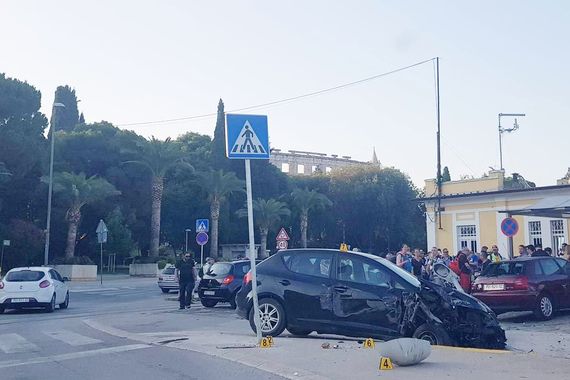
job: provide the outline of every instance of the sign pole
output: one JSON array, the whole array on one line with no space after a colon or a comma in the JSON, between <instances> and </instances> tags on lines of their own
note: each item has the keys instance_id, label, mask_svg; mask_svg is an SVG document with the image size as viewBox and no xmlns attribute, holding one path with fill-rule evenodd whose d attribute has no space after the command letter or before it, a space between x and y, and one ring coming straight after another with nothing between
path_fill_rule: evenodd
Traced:
<instances>
[{"instance_id":1,"label":"sign pole","mask_svg":"<svg viewBox=\"0 0 570 380\"><path fill-rule=\"evenodd\" d=\"M204 259L203 254L204 253L203 248L205 246L201 245L201 268L203 268L204 262L203 263Z\"/></svg>"},{"instance_id":2,"label":"sign pole","mask_svg":"<svg viewBox=\"0 0 570 380\"><path fill-rule=\"evenodd\" d=\"M103 283L103 243L100 243L100 263L101 267L100 280L101 286Z\"/></svg>"},{"instance_id":3,"label":"sign pole","mask_svg":"<svg viewBox=\"0 0 570 380\"><path fill-rule=\"evenodd\" d=\"M250 159L245 159L246 182L247 200L248 223L249 235L249 245L250 261L252 277L252 290L253 302L254 322L256 330L257 341L260 343L262 339L261 324L259 313L259 307L257 291L256 259L255 250L254 236L253 213L252 191L251 178L251 170Z\"/></svg>"},{"instance_id":4,"label":"sign pole","mask_svg":"<svg viewBox=\"0 0 570 380\"><path fill-rule=\"evenodd\" d=\"M3 266L4 250L5 246L3 243L2 246L1 256L0 263L0 273L2 270Z\"/></svg>"}]
</instances>

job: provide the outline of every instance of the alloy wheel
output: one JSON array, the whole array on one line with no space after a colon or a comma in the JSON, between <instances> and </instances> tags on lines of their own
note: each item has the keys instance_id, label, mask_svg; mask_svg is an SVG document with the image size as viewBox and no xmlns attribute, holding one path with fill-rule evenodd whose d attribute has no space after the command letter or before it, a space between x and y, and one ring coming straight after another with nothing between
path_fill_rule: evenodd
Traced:
<instances>
[{"instance_id":1,"label":"alloy wheel","mask_svg":"<svg viewBox=\"0 0 570 380\"><path fill-rule=\"evenodd\" d=\"M261 331L267 333L272 331L276 328L279 323L280 319L279 311L272 305L267 303L260 305L259 313L261 324Z\"/></svg>"},{"instance_id":2,"label":"alloy wheel","mask_svg":"<svg viewBox=\"0 0 570 380\"><path fill-rule=\"evenodd\" d=\"M431 345L436 345L438 344L438 340L436 336L433 332L427 331L423 332L418 338L422 340L428 341Z\"/></svg>"},{"instance_id":3,"label":"alloy wheel","mask_svg":"<svg viewBox=\"0 0 570 380\"><path fill-rule=\"evenodd\" d=\"M543 296L540 301L540 307L542 314L546 317L550 317L553 311L553 308L551 300L547 297Z\"/></svg>"}]
</instances>

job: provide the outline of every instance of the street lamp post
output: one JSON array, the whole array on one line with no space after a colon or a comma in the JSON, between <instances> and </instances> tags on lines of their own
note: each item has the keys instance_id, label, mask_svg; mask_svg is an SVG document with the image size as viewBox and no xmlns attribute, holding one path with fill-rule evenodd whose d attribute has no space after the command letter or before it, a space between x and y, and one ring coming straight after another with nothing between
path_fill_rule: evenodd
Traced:
<instances>
[{"instance_id":1,"label":"street lamp post","mask_svg":"<svg viewBox=\"0 0 570 380\"><path fill-rule=\"evenodd\" d=\"M499 142L500 164L500 170L504 170L503 164L502 141L502 134L505 132L509 133L514 131L519 128L516 117L523 117L527 114L517 113L498 113L498 122ZM510 128L502 128L501 123L501 117L515 117L514 127Z\"/></svg>"},{"instance_id":2,"label":"street lamp post","mask_svg":"<svg viewBox=\"0 0 570 380\"><path fill-rule=\"evenodd\" d=\"M185 229L185 253L188 252L188 233L191 232L191 229Z\"/></svg>"},{"instance_id":3,"label":"street lamp post","mask_svg":"<svg viewBox=\"0 0 570 380\"><path fill-rule=\"evenodd\" d=\"M57 113L57 108L65 108L65 105L62 103L54 103L52 110L52 117L50 129L50 135L51 140L50 153L49 179L48 192L48 206L47 210L46 233L46 237L44 253L44 265L48 265L50 242L50 233L52 201L53 183L53 175L54 153L55 132Z\"/></svg>"}]
</instances>

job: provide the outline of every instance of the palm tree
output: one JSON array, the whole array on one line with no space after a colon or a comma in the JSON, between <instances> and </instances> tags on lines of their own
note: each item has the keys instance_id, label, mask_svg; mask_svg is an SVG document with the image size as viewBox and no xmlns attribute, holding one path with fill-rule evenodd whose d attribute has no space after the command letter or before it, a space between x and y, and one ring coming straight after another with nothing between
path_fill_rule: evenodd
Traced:
<instances>
[{"instance_id":1,"label":"palm tree","mask_svg":"<svg viewBox=\"0 0 570 380\"><path fill-rule=\"evenodd\" d=\"M67 201L69 206L66 213L66 220L68 224L68 229L65 253L66 258L70 258L74 257L74 253L77 233L81 218L81 209L84 205L94 203L115 195L121 194L114 186L104 179L96 176L88 177L83 173L77 174L66 172L55 173L53 180L54 192L61 194L63 199Z\"/></svg>"},{"instance_id":2,"label":"palm tree","mask_svg":"<svg viewBox=\"0 0 570 380\"><path fill-rule=\"evenodd\" d=\"M297 188L291 193L293 206L298 210L300 218L301 242L303 248L307 248L307 235L309 216L309 212L332 206L332 203L327 196L314 190L303 189Z\"/></svg>"},{"instance_id":3,"label":"palm tree","mask_svg":"<svg viewBox=\"0 0 570 380\"><path fill-rule=\"evenodd\" d=\"M151 221L150 256L154 257L158 257L159 247L161 216L161 208L164 189L164 180L167 173L173 166L183 164L192 170L192 166L184 160L184 151L180 148L180 144L168 138L164 141L157 139L153 136L151 139L139 144L137 152L129 152L136 154L138 159L124 162L124 164L135 164L140 165L148 169L152 176L152 198Z\"/></svg>"},{"instance_id":4,"label":"palm tree","mask_svg":"<svg viewBox=\"0 0 570 380\"><path fill-rule=\"evenodd\" d=\"M290 211L285 203L274 199L265 200L260 198L253 201L254 223L259 227L260 235L260 244L261 258L267 258L267 237L269 230L275 228L282 219L282 218L291 215ZM247 208L236 211L239 217L247 217Z\"/></svg>"},{"instance_id":5,"label":"palm tree","mask_svg":"<svg viewBox=\"0 0 570 380\"><path fill-rule=\"evenodd\" d=\"M199 174L200 184L208 194L208 200L210 204L211 229L210 248L210 256L214 258L218 258L218 242L220 207L230 194L244 191L244 181L240 180L233 172L226 172L223 170L210 170L210 171Z\"/></svg>"}]
</instances>

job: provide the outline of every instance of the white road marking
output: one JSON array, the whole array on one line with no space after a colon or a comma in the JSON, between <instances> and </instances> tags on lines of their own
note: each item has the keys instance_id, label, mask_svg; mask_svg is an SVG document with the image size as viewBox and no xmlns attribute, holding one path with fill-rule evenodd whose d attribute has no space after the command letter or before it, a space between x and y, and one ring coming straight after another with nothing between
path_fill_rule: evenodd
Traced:
<instances>
[{"instance_id":1,"label":"white road marking","mask_svg":"<svg viewBox=\"0 0 570 380\"><path fill-rule=\"evenodd\" d=\"M94 344L102 343L102 341L100 340L81 335L71 331L61 330L46 332L43 333L53 338L61 341L72 346L80 346Z\"/></svg>"},{"instance_id":2,"label":"white road marking","mask_svg":"<svg viewBox=\"0 0 570 380\"><path fill-rule=\"evenodd\" d=\"M81 359L82 358L96 356L104 354L109 354L137 350L151 347L150 345L142 344L134 344L132 345L120 346L72 353L51 356L39 357L22 360L12 360L0 362L0 369L21 366L25 366L33 364L37 364L62 361L67 360Z\"/></svg>"},{"instance_id":3,"label":"white road marking","mask_svg":"<svg viewBox=\"0 0 570 380\"><path fill-rule=\"evenodd\" d=\"M21 336L14 333L4 334L0 335L0 350L7 354L14 353L34 352L39 350L38 346L30 342Z\"/></svg>"},{"instance_id":4,"label":"white road marking","mask_svg":"<svg viewBox=\"0 0 570 380\"><path fill-rule=\"evenodd\" d=\"M99 289L96 288L92 289L69 289L70 293L83 293L92 292L96 293L110 291L115 291L120 289L118 288L101 288Z\"/></svg>"}]
</instances>

